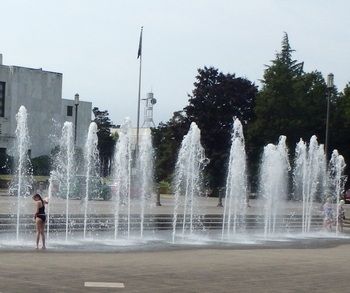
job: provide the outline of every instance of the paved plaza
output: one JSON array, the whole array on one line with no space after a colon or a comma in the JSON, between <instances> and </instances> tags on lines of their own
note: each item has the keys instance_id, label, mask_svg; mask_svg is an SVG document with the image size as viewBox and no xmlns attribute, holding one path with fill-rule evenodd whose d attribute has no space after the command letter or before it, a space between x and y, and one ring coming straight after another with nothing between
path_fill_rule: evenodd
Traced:
<instances>
[{"instance_id":1,"label":"paved plaza","mask_svg":"<svg viewBox=\"0 0 350 293\"><path fill-rule=\"evenodd\" d=\"M50 247L45 251L36 251L30 245L21 248L8 246L0 250L0 293L25 292L149 292L255 292L259 293L310 292L349 292L350 284L349 270L350 256L350 242L347 237L323 240L319 239L270 242L266 244L246 245L219 245L215 244L199 245L161 245L154 242L151 246L101 251L102 250L56 249ZM199 202L204 213L221 214L224 209L217 207L217 198L204 198ZM172 213L173 207L172 196L162 194L162 207L149 207L149 213ZM0 214L7 214L16 207L16 197L0 196ZM92 201L88 203L96 213L110 213L112 201ZM65 202L59 198L50 202L53 213L64 213ZM252 214L259 213L262 202L251 199L248 212ZM289 202L285 211L300 213L301 203ZM81 200L71 200L70 205L73 213L81 212ZM32 202L29 197L24 207L32 214ZM350 210L346 205L346 213L350 216ZM315 210L319 210L318 205Z\"/></svg>"},{"instance_id":2,"label":"paved plaza","mask_svg":"<svg viewBox=\"0 0 350 293\"><path fill-rule=\"evenodd\" d=\"M349 292L350 285L349 270L350 256L349 252L350 243L337 246L306 249L279 248L271 249L189 249L154 252L92 253L36 251L13 252L0 251L0 292L4 293L17 292L158 292L276 292L280 293L289 292ZM125 288L104 288L84 287L85 282L102 282L103 287L113 283L121 284Z\"/></svg>"}]
</instances>

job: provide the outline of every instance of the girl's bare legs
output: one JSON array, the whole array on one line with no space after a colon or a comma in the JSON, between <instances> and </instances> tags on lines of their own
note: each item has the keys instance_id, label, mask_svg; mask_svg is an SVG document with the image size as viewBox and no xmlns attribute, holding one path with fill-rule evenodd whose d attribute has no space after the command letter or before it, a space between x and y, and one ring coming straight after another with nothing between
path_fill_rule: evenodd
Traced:
<instances>
[{"instance_id":1,"label":"girl's bare legs","mask_svg":"<svg viewBox=\"0 0 350 293\"><path fill-rule=\"evenodd\" d=\"M39 249L39 245L41 230L41 222L40 224L41 220L38 218L35 219L36 223L36 249Z\"/></svg>"},{"instance_id":2,"label":"girl's bare legs","mask_svg":"<svg viewBox=\"0 0 350 293\"><path fill-rule=\"evenodd\" d=\"M42 245L43 245L42 248L45 249L46 249L45 240L45 222L43 221L41 221L41 231Z\"/></svg>"},{"instance_id":3,"label":"girl's bare legs","mask_svg":"<svg viewBox=\"0 0 350 293\"><path fill-rule=\"evenodd\" d=\"M37 216L36 221L36 246L38 250L39 248L40 236L41 238L43 247L41 248L46 249L45 240L45 234L44 230L45 226L45 222L44 222L39 218Z\"/></svg>"}]
</instances>

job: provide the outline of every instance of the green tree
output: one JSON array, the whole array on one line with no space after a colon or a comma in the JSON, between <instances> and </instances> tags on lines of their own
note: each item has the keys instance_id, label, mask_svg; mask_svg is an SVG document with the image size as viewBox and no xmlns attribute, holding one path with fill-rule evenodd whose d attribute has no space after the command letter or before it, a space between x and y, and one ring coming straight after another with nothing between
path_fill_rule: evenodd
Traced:
<instances>
[{"instance_id":1,"label":"green tree","mask_svg":"<svg viewBox=\"0 0 350 293\"><path fill-rule=\"evenodd\" d=\"M346 162L350 163L350 151L349 147L350 143L350 82L345 87L343 91L337 95L333 92L330 107L330 115L329 138L329 152L336 148L344 157Z\"/></svg>"},{"instance_id":2,"label":"green tree","mask_svg":"<svg viewBox=\"0 0 350 293\"><path fill-rule=\"evenodd\" d=\"M98 146L101 163L101 175L106 177L109 173L109 168L113 153L115 144L117 137L112 137L111 134L110 128L114 126L112 122L109 117L109 114L107 110L101 111L96 106L93 109L94 117L95 115L94 121L97 125L98 129L97 137L98 135Z\"/></svg>"},{"instance_id":3,"label":"green tree","mask_svg":"<svg viewBox=\"0 0 350 293\"><path fill-rule=\"evenodd\" d=\"M279 135L286 135L288 140L289 145L293 150L295 145L300 138L307 140L315 133L320 141L324 141L324 131L326 108L326 85L324 79L320 73L316 71L309 73L303 72L303 64L292 58L292 50L289 44L288 35L285 34L282 41L282 51L276 54L276 59L272 61L272 65L268 66L264 73L262 84L262 88L257 97L256 102L255 114L256 118L249 128L249 148L254 149L260 148L270 142L277 142Z\"/></svg>"},{"instance_id":4,"label":"green tree","mask_svg":"<svg viewBox=\"0 0 350 293\"><path fill-rule=\"evenodd\" d=\"M31 159L32 169L33 167L33 175L41 175L48 176L50 175L51 165L51 161L49 156L45 155L44 155L42 156L41 156Z\"/></svg>"},{"instance_id":5,"label":"green tree","mask_svg":"<svg viewBox=\"0 0 350 293\"><path fill-rule=\"evenodd\" d=\"M157 128L152 128L153 145L154 145L156 159L155 162L155 175L157 182L164 181L171 181L177 157L177 154L182 141L183 136L187 133L190 123L188 119L184 115L183 111L177 111L179 112L174 112L173 117L166 123L160 123Z\"/></svg>"},{"instance_id":6,"label":"green tree","mask_svg":"<svg viewBox=\"0 0 350 293\"><path fill-rule=\"evenodd\" d=\"M233 117L238 117L245 125L253 118L254 112L253 112L255 97L257 90L256 86L246 79L242 78L236 78L234 74L224 74L217 69L212 67L208 68L198 69L194 89L189 97L189 104L181 111L175 112L173 117L166 123L161 123L157 128L153 129L153 139L157 157L156 164L156 172L158 180L170 180L173 172L176 161L179 148L184 135L188 132L190 123L195 121L201 130L202 139L202 143L206 151L206 156L210 159L210 163L206 168L206 173L209 185L213 188L219 187L224 184L226 176L226 168L231 142L231 134L233 122Z\"/></svg>"},{"instance_id":7,"label":"green tree","mask_svg":"<svg viewBox=\"0 0 350 293\"><path fill-rule=\"evenodd\" d=\"M276 54L276 57L266 69L262 81L262 87L256 98L255 117L254 122L248 125L247 146L247 151L250 161L249 166L253 189L256 188L258 167L260 162L260 156L264 145L277 142L280 135L286 135L289 148L292 155L295 149L295 146L301 137L304 141L308 141L312 135L316 135L320 143L324 143L326 118L327 100L326 96L327 90L324 78L318 70L306 74L303 69L303 62L299 62L292 57L293 50L289 43L288 35L285 33L283 38L281 51ZM333 94L336 96L336 89Z\"/></svg>"},{"instance_id":8,"label":"green tree","mask_svg":"<svg viewBox=\"0 0 350 293\"><path fill-rule=\"evenodd\" d=\"M205 149L210 162L206 168L206 173L210 186L213 188L222 187L225 183L230 146L231 144L231 135L234 117L239 118L244 126L253 119L254 113L255 98L257 93L257 88L252 82L247 79L239 77L229 73L225 74L212 67L208 68L204 66L204 69L198 69L198 73L194 85L194 89L189 97L189 104L184 110L189 121L196 122L201 131L201 135L202 143Z\"/></svg>"}]
</instances>

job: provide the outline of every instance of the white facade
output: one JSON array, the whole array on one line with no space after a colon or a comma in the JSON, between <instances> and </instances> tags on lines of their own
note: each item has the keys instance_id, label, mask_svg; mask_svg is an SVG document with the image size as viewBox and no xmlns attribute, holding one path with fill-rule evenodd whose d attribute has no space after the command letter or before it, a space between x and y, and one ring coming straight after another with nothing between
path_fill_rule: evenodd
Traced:
<instances>
[{"instance_id":1,"label":"white facade","mask_svg":"<svg viewBox=\"0 0 350 293\"><path fill-rule=\"evenodd\" d=\"M54 130L54 125L53 120L61 124L65 121L72 121L74 124L75 112L74 108L72 117L67 116L67 105L73 105L75 101L71 100L62 99L62 74L60 73L46 71L39 69L26 68L17 66L8 66L0 64L0 148L3 152L5 148L7 153L11 153L11 147L13 146L16 126L16 114L21 105L25 106L28 112L28 125L31 142L30 148L31 152L31 157L50 154L52 145L49 139ZM91 121L92 104L89 102L80 102L78 108L77 146L81 147Z\"/></svg>"},{"instance_id":2,"label":"white facade","mask_svg":"<svg viewBox=\"0 0 350 293\"><path fill-rule=\"evenodd\" d=\"M75 127L75 117L77 112L77 132L76 145L80 147L84 146L88 131L89 126L92 120L92 102L80 101L77 108L74 104L74 100L62 99L62 109L61 113L63 121L67 121L72 122ZM71 114L68 107L71 107L72 112Z\"/></svg>"}]
</instances>

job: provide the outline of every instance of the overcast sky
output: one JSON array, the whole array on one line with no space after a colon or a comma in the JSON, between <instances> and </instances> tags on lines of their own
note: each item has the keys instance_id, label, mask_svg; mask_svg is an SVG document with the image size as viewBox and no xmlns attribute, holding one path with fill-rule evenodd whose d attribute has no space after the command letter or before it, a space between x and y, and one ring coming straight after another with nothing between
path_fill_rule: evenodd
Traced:
<instances>
[{"instance_id":1,"label":"overcast sky","mask_svg":"<svg viewBox=\"0 0 350 293\"><path fill-rule=\"evenodd\" d=\"M293 57L305 63L305 71L318 70L325 75L332 71L335 76L335 83L340 90L350 81L350 17L350 1L346 0L201 0L124 0L2 0L0 4L0 51L3 55L4 64L30 67L63 73L63 98L73 98L75 93L79 93L82 100L92 101L94 106L108 110L114 123L119 124L125 116L131 117L135 125L138 87L138 65L137 55L140 27L144 25L142 97L152 89L158 102L154 110L154 122L167 121L174 111L182 109L187 103L187 93L192 91L197 68L205 66L214 66L223 71L246 77L257 83L263 74L264 68L279 50L284 31L288 32L291 45L296 51Z\"/></svg>"}]
</instances>

